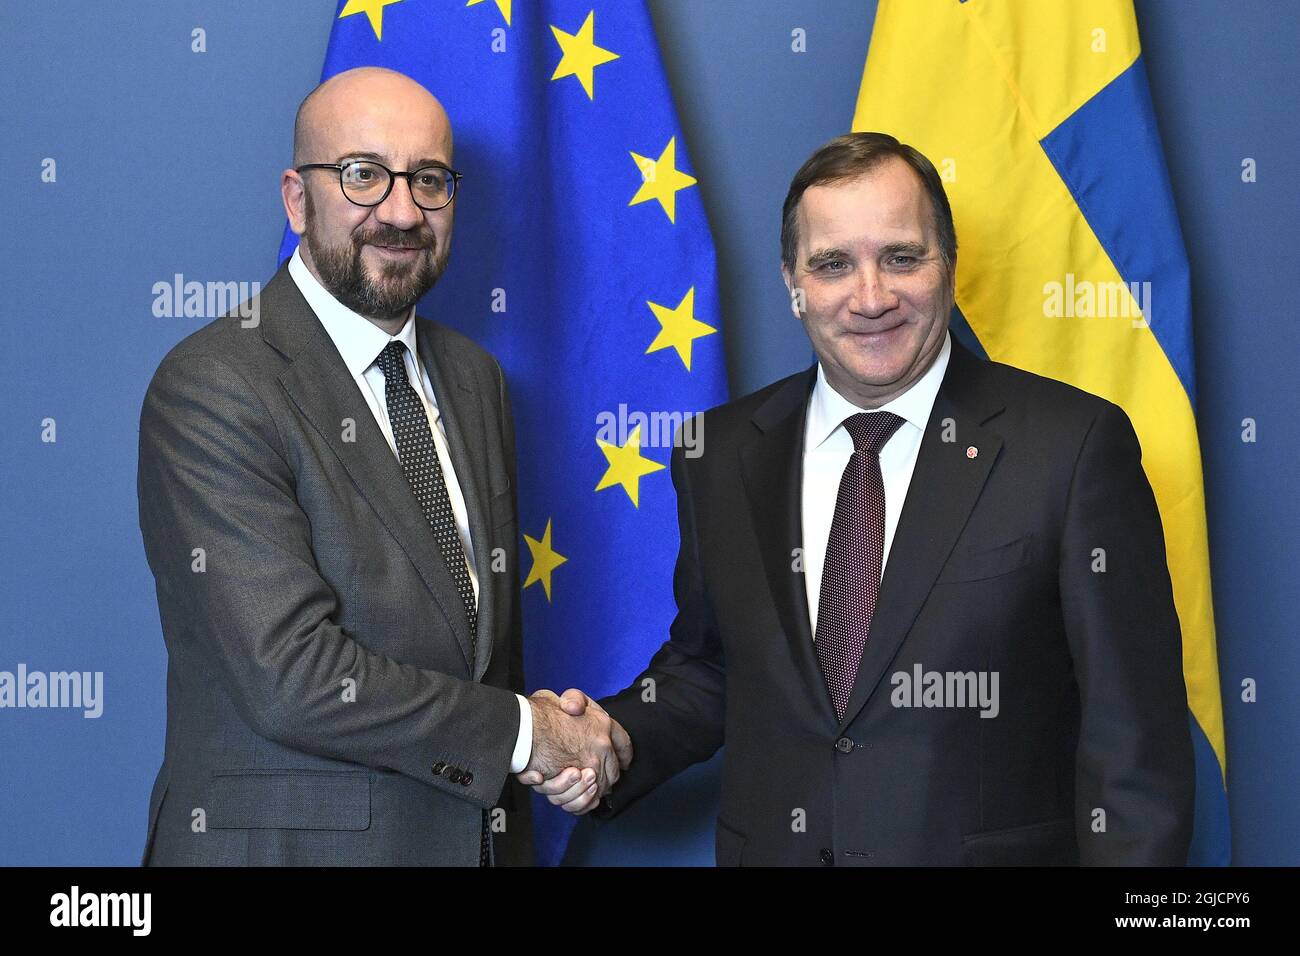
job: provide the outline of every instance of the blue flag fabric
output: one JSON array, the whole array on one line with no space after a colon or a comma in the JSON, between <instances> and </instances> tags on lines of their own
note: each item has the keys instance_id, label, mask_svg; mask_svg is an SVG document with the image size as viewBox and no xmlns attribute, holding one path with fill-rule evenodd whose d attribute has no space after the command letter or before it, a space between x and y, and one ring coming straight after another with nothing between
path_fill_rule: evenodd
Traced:
<instances>
[{"instance_id":1,"label":"blue flag fabric","mask_svg":"<svg viewBox=\"0 0 1300 956\"><path fill-rule=\"evenodd\" d=\"M556 0L340 0L321 79L364 64L388 67L413 77L438 97L451 117L455 146L453 165L465 174L456 197L455 232L448 270L418 310L467 334L499 357L508 379L515 417L519 463L520 551L526 673L529 689L579 687L596 697L625 687L664 640L675 609L670 585L678 541L674 492L667 466L675 429L686 416L727 399L712 239L644 3ZM555 866L563 857L573 819L535 798L537 862ZM298 238L286 230L280 261L291 255Z\"/></svg>"}]
</instances>

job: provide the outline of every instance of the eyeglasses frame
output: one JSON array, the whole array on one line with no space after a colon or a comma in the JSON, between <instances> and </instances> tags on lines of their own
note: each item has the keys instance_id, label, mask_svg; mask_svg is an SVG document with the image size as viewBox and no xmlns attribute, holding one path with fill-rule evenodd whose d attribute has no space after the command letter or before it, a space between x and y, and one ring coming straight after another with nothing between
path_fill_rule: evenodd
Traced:
<instances>
[{"instance_id":1,"label":"eyeglasses frame","mask_svg":"<svg viewBox=\"0 0 1300 956\"><path fill-rule=\"evenodd\" d=\"M407 180L408 190L411 185L411 177L427 169L433 168L440 169L450 174L452 178L451 194L445 202L438 206L428 207L420 204L411 189L412 200L421 210L434 211L445 208L453 202L464 174L440 163L426 164L414 170L402 172L392 170L377 161L368 159L359 159L346 163L310 163L295 167L295 171L300 173L309 169L332 169L337 171L341 190L348 201L362 208L371 208L382 204L389 196L395 183L399 177ZM350 196L343 182L343 172L349 166L363 162L376 166L388 173L389 179L387 187L382 197L374 203L362 203Z\"/></svg>"}]
</instances>

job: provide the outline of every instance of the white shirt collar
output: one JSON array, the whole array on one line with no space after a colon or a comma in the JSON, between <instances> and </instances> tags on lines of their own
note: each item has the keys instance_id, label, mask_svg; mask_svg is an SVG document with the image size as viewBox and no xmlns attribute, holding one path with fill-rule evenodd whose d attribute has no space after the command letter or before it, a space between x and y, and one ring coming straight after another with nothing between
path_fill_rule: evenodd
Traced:
<instances>
[{"instance_id":1,"label":"white shirt collar","mask_svg":"<svg viewBox=\"0 0 1300 956\"><path fill-rule=\"evenodd\" d=\"M893 412L923 432L945 373L951 353L951 332L945 332L945 339L940 351L927 371L902 394L875 410ZM831 386L819 361L816 382L810 402L805 439L805 449L811 450L821 445L840 427L845 419L865 410L846 399Z\"/></svg>"},{"instance_id":2,"label":"white shirt collar","mask_svg":"<svg viewBox=\"0 0 1300 956\"><path fill-rule=\"evenodd\" d=\"M391 336L365 317L343 305L325 288L306 266L297 247L288 263L288 270L307 302L319 319L337 348L349 371L355 377L360 377L377 358L390 341L399 340L405 344L413 358L418 356L416 336L415 309L413 305L404 326L396 335Z\"/></svg>"}]
</instances>

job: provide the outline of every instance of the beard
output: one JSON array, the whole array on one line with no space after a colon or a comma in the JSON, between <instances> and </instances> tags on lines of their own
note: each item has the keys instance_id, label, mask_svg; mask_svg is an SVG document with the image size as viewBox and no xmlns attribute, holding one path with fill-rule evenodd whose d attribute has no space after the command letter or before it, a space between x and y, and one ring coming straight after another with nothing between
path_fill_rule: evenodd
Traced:
<instances>
[{"instance_id":1,"label":"beard","mask_svg":"<svg viewBox=\"0 0 1300 956\"><path fill-rule=\"evenodd\" d=\"M418 300L434 286L446 267L449 249L434 250L436 239L426 223L413 230L405 231L382 224L367 233L353 236L343 245L329 245L318 235L312 199L309 191L306 195L306 228L303 238L319 273L322 284L339 302L358 314L387 319L405 315ZM362 258L362 248L367 244L420 248L424 249L412 264L386 263L380 266L378 275L372 276Z\"/></svg>"}]
</instances>

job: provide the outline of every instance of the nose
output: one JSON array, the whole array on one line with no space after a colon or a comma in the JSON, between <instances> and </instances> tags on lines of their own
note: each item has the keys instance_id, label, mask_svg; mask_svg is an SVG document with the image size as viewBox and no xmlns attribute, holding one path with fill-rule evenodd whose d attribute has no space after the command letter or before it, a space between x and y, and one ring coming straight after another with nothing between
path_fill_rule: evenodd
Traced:
<instances>
[{"instance_id":1,"label":"nose","mask_svg":"<svg viewBox=\"0 0 1300 956\"><path fill-rule=\"evenodd\" d=\"M849 305L850 311L870 319L878 318L898 307L899 302L896 294L888 287L886 277L882 276L878 269L868 264L859 270L859 276Z\"/></svg>"},{"instance_id":2,"label":"nose","mask_svg":"<svg viewBox=\"0 0 1300 956\"><path fill-rule=\"evenodd\" d=\"M409 230L418 226L424 218L424 211L415 203L410 190L409 181L403 177L396 177L388 196L375 209L374 214L379 221L402 230Z\"/></svg>"}]
</instances>

